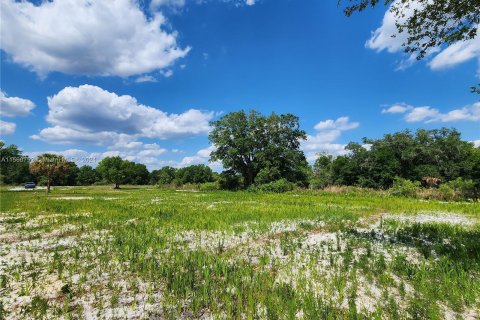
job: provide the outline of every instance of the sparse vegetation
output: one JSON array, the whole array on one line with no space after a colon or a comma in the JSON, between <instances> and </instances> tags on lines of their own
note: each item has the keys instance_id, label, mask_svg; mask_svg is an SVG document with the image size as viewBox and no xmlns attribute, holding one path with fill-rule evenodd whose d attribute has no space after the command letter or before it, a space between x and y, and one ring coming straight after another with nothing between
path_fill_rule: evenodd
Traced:
<instances>
[{"instance_id":1,"label":"sparse vegetation","mask_svg":"<svg viewBox=\"0 0 480 320\"><path fill-rule=\"evenodd\" d=\"M282 194L245 192L176 190L152 188L127 188L115 190L110 187L55 188L51 193L1 191L0 282L2 316L7 319L30 318L198 318L279 318L283 319L354 318L410 319L477 318L480 306L479 203L449 202L390 196L384 192L347 188L339 189L334 192L299 190Z\"/></svg>"}]
</instances>

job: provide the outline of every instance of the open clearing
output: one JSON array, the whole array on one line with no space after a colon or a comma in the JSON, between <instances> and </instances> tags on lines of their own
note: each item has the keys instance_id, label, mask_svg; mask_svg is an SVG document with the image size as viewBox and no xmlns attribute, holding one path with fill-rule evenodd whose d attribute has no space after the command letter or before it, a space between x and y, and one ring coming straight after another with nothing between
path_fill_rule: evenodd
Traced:
<instances>
[{"instance_id":1,"label":"open clearing","mask_svg":"<svg viewBox=\"0 0 480 320\"><path fill-rule=\"evenodd\" d=\"M285 194L260 194L244 192L181 192L151 188L127 188L115 190L105 187L55 189L49 196L43 191L12 192L2 188L0 223L0 319L111 318L119 319L132 318L271 319L370 318L405 319L479 319L480 310L480 205L476 203L446 203L391 197L371 192L332 193L299 191Z\"/></svg>"}]
</instances>

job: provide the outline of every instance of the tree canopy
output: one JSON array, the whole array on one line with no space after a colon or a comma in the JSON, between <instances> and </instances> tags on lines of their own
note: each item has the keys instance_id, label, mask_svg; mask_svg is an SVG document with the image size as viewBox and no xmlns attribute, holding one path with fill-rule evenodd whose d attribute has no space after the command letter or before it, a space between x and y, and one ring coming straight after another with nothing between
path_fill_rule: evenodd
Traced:
<instances>
[{"instance_id":1,"label":"tree canopy","mask_svg":"<svg viewBox=\"0 0 480 320\"><path fill-rule=\"evenodd\" d=\"M348 3L344 9L345 15L350 16L354 13L363 11L369 7L374 7L380 4L391 5L390 9L395 17L395 22L398 32L406 34L406 39L403 45L405 53L414 53L418 59L422 59L430 52L443 45L449 45L463 41L473 39L477 36L480 22L480 0L390 0L338 0L338 4ZM480 93L480 85L477 87L472 87L472 92Z\"/></svg>"},{"instance_id":2,"label":"tree canopy","mask_svg":"<svg viewBox=\"0 0 480 320\"><path fill-rule=\"evenodd\" d=\"M246 187L253 184L260 172L263 182L283 178L295 182L306 179L305 170L308 166L304 155L300 148L300 141L307 138L305 132L299 128L299 118L291 114L284 114L278 115L274 113L268 116L264 116L255 111L246 112L242 110L241 111L229 113L218 120L211 122L213 129L209 136L209 140L216 146L216 150L211 153L211 161L221 161L225 169L234 171L242 175Z\"/></svg>"},{"instance_id":3,"label":"tree canopy","mask_svg":"<svg viewBox=\"0 0 480 320\"><path fill-rule=\"evenodd\" d=\"M114 157L107 157L101 160L96 168L96 172L107 182L115 184L115 189L119 189L121 184L143 185L149 183L149 178L150 174L147 168L144 164L135 163L124 159L118 156Z\"/></svg>"},{"instance_id":4,"label":"tree canopy","mask_svg":"<svg viewBox=\"0 0 480 320\"><path fill-rule=\"evenodd\" d=\"M462 140L459 132L455 129L441 128L443 129L429 130L421 129L413 133L408 130L386 135L379 139L363 139L362 144L356 143L349 143L346 148L349 153L334 159L325 155L320 155L314 166L315 177L321 177L324 184L353 185L374 188L387 188L391 187L396 177L414 181L420 181L426 177L431 177L443 182L455 180L460 177L476 180L480 187L479 171L480 163L480 149L474 147L472 143Z\"/></svg>"},{"instance_id":5,"label":"tree canopy","mask_svg":"<svg viewBox=\"0 0 480 320\"><path fill-rule=\"evenodd\" d=\"M91 185L98 181L98 175L95 169L90 166L85 165L85 166L80 167L78 172L76 184L83 185Z\"/></svg>"},{"instance_id":6,"label":"tree canopy","mask_svg":"<svg viewBox=\"0 0 480 320\"><path fill-rule=\"evenodd\" d=\"M30 159L22 154L21 149L20 151L16 145L10 145L6 147L4 142L0 140L0 182L3 184L10 184L23 183L31 180L31 176L29 170L29 165Z\"/></svg>"},{"instance_id":7,"label":"tree canopy","mask_svg":"<svg viewBox=\"0 0 480 320\"><path fill-rule=\"evenodd\" d=\"M30 170L32 174L43 175L45 176L47 184L47 192L50 192L51 186L53 181L61 178L67 173L70 166L69 162L61 155L51 154L46 153L38 156L34 161L30 163Z\"/></svg>"},{"instance_id":8,"label":"tree canopy","mask_svg":"<svg viewBox=\"0 0 480 320\"><path fill-rule=\"evenodd\" d=\"M445 44L449 45L460 41L472 39L476 37L480 20L480 0L438 0L434 1L426 0L404 0L400 1L392 0L349 0L348 4L344 10L345 14L349 16L356 12L360 12L364 10L368 7L374 7L379 4L391 5L390 10L394 13L396 20L396 26L399 33L406 32L407 36L404 46L406 52L418 53L418 58L421 59L432 49ZM339 4L346 1L338 0Z\"/></svg>"},{"instance_id":9,"label":"tree canopy","mask_svg":"<svg viewBox=\"0 0 480 320\"><path fill-rule=\"evenodd\" d=\"M177 170L177 169L170 166L165 166L158 170L153 170L150 175L150 182L153 184L170 184L174 181Z\"/></svg>"},{"instance_id":10,"label":"tree canopy","mask_svg":"<svg viewBox=\"0 0 480 320\"><path fill-rule=\"evenodd\" d=\"M195 184L209 182L214 181L213 172L211 168L203 164L198 165L193 165L178 169L175 174L175 182L178 184L184 184L191 183Z\"/></svg>"},{"instance_id":11,"label":"tree canopy","mask_svg":"<svg viewBox=\"0 0 480 320\"><path fill-rule=\"evenodd\" d=\"M118 157L107 157L101 160L98 165L96 169L97 171L106 182L113 183L115 184L115 189L120 189L120 184L124 184L127 180L128 176L127 175L129 169L131 168L127 160L123 160L121 157L117 156Z\"/></svg>"}]
</instances>

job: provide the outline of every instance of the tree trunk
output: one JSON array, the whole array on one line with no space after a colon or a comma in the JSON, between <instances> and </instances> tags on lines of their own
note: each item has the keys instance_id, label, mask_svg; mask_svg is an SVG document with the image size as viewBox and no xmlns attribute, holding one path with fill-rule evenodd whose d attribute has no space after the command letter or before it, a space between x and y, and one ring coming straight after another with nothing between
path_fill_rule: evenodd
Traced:
<instances>
[{"instance_id":1,"label":"tree trunk","mask_svg":"<svg viewBox=\"0 0 480 320\"><path fill-rule=\"evenodd\" d=\"M244 179L244 181L245 187L247 187L254 183L253 174L253 170L251 168L247 168L243 175Z\"/></svg>"},{"instance_id":2,"label":"tree trunk","mask_svg":"<svg viewBox=\"0 0 480 320\"><path fill-rule=\"evenodd\" d=\"M248 169L249 181L249 185L253 184L254 182L253 172L252 168L250 168Z\"/></svg>"},{"instance_id":3,"label":"tree trunk","mask_svg":"<svg viewBox=\"0 0 480 320\"><path fill-rule=\"evenodd\" d=\"M47 177L47 193L50 193L51 179L51 174L52 173L48 172Z\"/></svg>"},{"instance_id":4,"label":"tree trunk","mask_svg":"<svg viewBox=\"0 0 480 320\"><path fill-rule=\"evenodd\" d=\"M113 189L120 189L119 184L120 183L115 183L115 188Z\"/></svg>"}]
</instances>

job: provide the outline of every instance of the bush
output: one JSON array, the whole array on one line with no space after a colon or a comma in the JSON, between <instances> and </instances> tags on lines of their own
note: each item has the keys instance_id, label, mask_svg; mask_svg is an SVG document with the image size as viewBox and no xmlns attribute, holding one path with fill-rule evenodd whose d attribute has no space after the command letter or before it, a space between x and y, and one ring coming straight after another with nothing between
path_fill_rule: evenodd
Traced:
<instances>
[{"instance_id":1,"label":"bush","mask_svg":"<svg viewBox=\"0 0 480 320\"><path fill-rule=\"evenodd\" d=\"M420 191L420 182L416 181L415 182L397 177L394 180L392 188L391 187L389 191L391 195L397 196L412 197L416 197L418 192Z\"/></svg>"},{"instance_id":2,"label":"bush","mask_svg":"<svg viewBox=\"0 0 480 320\"><path fill-rule=\"evenodd\" d=\"M315 190L322 189L326 188L327 186L331 185L330 180L327 178L322 176L318 176L310 180L310 188Z\"/></svg>"},{"instance_id":3,"label":"bush","mask_svg":"<svg viewBox=\"0 0 480 320\"><path fill-rule=\"evenodd\" d=\"M438 192L440 195L441 200L448 201L453 200L455 197L455 190L452 188L447 184L443 184L439 186L438 191Z\"/></svg>"},{"instance_id":4,"label":"bush","mask_svg":"<svg viewBox=\"0 0 480 320\"><path fill-rule=\"evenodd\" d=\"M285 179L280 179L269 183L263 184L257 186L256 189L260 191L266 192L281 193L289 191L292 191L294 187L294 184L290 182Z\"/></svg>"},{"instance_id":5,"label":"bush","mask_svg":"<svg viewBox=\"0 0 480 320\"><path fill-rule=\"evenodd\" d=\"M259 185L270 184L268 183L274 182L280 179L281 177L280 171L277 168L273 167L266 167L262 169L261 169L257 175L255 179L255 182Z\"/></svg>"},{"instance_id":6,"label":"bush","mask_svg":"<svg viewBox=\"0 0 480 320\"><path fill-rule=\"evenodd\" d=\"M237 175L235 172L231 171L223 171L219 176L218 182L219 184L220 189L225 190L236 190L240 189L242 184L241 181L241 176Z\"/></svg>"},{"instance_id":7,"label":"bush","mask_svg":"<svg viewBox=\"0 0 480 320\"><path fill-rule=\"evenodd\" d=\"M475 184L473 180L458 178L456 180L450 181L445 184L448 188L449 187L454 190L456 198L457 197L463 199L474 199L478 198L478 191Z\"/></svg>"},{"instance_id":8,"label":"bush","mask_svg":"<svg viewBox=\"0 0 480 320\"><path fill-rule=\"evenodd\" d=\"M220 186L218 182L219 181L214 181L216 182L209 182L203 183L199 185L199 190L202 191L215 191L220 190Z\"/></svg>"}]
</instances>

